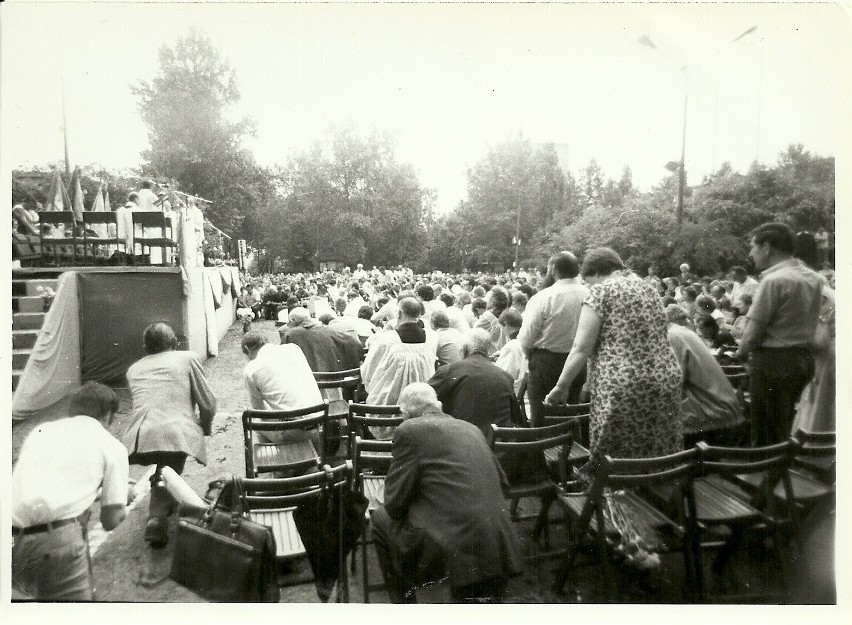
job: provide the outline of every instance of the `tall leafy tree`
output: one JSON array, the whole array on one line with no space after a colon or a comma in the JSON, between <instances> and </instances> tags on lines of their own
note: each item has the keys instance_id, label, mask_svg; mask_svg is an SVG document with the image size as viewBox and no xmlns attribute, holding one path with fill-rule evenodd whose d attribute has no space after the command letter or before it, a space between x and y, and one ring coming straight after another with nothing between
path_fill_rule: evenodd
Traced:
<instances>
[{"instance_id":1,"label":"tall leafy tree","mask_svg":"<svg viewBox=\"0 0 852 625\"><path fill-rule=\"evenodd\" d=\"M149 130L150 149L143 151L142 175L177 181L182 191L212 200L213 204L204 215L218 227L233 234L244 235L243 225L255 230L256 221L250 218L259 208L273 199L275 192L274 179L271 172L259 166L242 142L254 133L254 123L248 118L231 121L232 108L240 99L236 73L203 33L193 30L173 44L160 47L158 74L150 81L141 80L131 88L138 99L140 113ZM249 232L251 240L256 233Z\"/></svg>"},{"instance_id":2,"label":"tall leafy tree","mask_svg":"<svg viewBox=\"0 0 852 625\"><path fill-rule=\"evenodd\" d=\"M412 166L396 160L392 136L375 132L362 137L351 127L331 129L327 139L316 143L313 148L293 157L282 173L284 199L266 213L270 226L265 242L266 247L299 269L317 268L322 261L336 261L352 264L361 262L368 266L387 266L422 261L427 255L427 232L432 223L433 192L422 187Z\"/></svg>"}]
</instances>

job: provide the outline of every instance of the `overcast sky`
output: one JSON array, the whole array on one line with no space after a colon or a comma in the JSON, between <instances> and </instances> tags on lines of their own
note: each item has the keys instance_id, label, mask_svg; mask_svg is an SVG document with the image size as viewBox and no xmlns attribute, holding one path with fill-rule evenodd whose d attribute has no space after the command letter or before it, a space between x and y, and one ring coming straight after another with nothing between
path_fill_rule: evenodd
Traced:
<instances>
[{"instance_id":1,"label":"overcast sky","mask_svg":"<svg viewBox=\"0 0 852 625\"><path fill-rule=\"evenodd\" d=\"M850 13L838 5L497 5L375 5L31 4L6 2L0 11L3 113L2 145L7 166L40 164L63 159L60 77L64 75L71 165L95 163L109 169L137 166L148 139L128 84L155 76L158 49L195 27L204 31L236 70L242 97L235 113L257 120L257 138L249 142L260 164L280 164L321 137L330 124L352 122L364 129L395 132L399 158L415 165L423 184L438 191L438 210L449 210L466 197L466 172L492 145L521 134L534 142L556 142L562 165L577 175L593 156L610 177L618 178L625 164L632 168L635 184L645 191L667 174L664 164L680 158L685 64L688 78L687 171L693 184L726 160L742 171L755 159L771 164L788 144L799 142L815 154L836 155L850 130ZM754 25L758 29L734 44L732 40ZM656 50L638 43L641 36L649 37Z\"/></svg>"}]
</instances>

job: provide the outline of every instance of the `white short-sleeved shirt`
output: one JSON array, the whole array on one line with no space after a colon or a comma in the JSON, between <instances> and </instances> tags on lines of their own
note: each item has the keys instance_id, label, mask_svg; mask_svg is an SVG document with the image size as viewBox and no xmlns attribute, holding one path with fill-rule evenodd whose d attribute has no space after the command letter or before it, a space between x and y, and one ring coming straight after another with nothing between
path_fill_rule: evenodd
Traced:
<instances>
[{"instance_id":1,"label":"white short-sleeved shirt","mask_svg":"<svg viewBox=\"0 0 852 625\"><path fill-rule=\"evenodd\" d=\"M127 505L129 471L127 450L122 443L110 434L98 420L88 416L74 416L43 424L31 432L22 446L18 461L12 473L12 526L22 528L77 517L87 510L97 498L98 489L102 487L101 506Z\"/></svg>"},{"instance_id":2,"label":"white short-sleeved shirt","mask_svg":"<svg viewBox=\"0 0 852 625\"><path fill-rule=\"evenodd\" d=\"M323 399L312 372L302 350L295 344L272 345L268 344L261 347L255 359L249 362L244 369L244 379L252 407L256 409L293 410L309 407L322 403Z\"/></svg>"}]
</instances>

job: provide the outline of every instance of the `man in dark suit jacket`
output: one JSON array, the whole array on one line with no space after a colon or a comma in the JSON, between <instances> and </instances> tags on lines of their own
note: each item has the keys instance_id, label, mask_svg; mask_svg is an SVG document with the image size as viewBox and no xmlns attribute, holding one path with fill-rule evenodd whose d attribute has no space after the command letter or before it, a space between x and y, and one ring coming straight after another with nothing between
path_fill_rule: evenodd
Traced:
<instances>
[{"instance_id":1,"label":"man in dark suit jacket","mask_svg":"<svg viewBox=\"0 0 852 625\"><path fill-rule=\"evenodd\" d=\"M443 405L444 411L454 417L475 424L488 439L492 423L505 428L522 424L520 409L514 390L512 376L495 365L487 356L491 346L491 336L484 329L476 328L470 331L463 352L465 356L462 360L439 368L429 381Z\"/></svg>"},{"instance_id":2,"label":"man in dark suit jacket","mask_svg":"<svg viewBox=\"0 0 852 625\"><path fill-rule=\"evenodd\" d=\"M412 602L416 586L448 576L454 601L497 601L504 590L508 579L522 571L521 545L515 533L503 492L507 484L505 476L481 433L471 424L443 414L433 388L424 383L413 383L402 391L399 401L405 420L394 432L393 457L386 480L384 504L372 514L372 523L376 549L392 600L396 602Z\"/></svg>"},{"instance_id":3,"label":"man in dark suit jacket","mask_svg":"<svg viewBox=\"0 0 852 625\"><path fill-rule=\"evenodd\" d=\"M360 367L363 347L358 340L341 332L336 331L311 318L308 310L302 307L298 307L289 312L289 324L279 331L281 344L294 343L301 348L313 372L325 372L342 371Z\"/></svg>"}]
</instances>

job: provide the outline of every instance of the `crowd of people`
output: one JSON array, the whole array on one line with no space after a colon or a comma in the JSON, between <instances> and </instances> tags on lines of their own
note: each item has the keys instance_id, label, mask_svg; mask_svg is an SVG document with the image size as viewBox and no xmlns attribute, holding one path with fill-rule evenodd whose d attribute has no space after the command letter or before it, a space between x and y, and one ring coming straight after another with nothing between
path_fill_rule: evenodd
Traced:
<instances>
[{"instance_id":1,"label":"crowd of people","mask_svg":"<svg viewBox=\"0 0 852 625\"><path fill-rule=\"evenodd\" d=\"M604 247L552 255L546 269L497 275L429 273L421 276L404 267L247 277L239 297L247 407L294 410L341 397L316 385L312 372L359 368L367 404L400 405L406 421L394 431L371 431L375 438L393 439L393 459L387 479L385 505L373 516L377 549L394 601L410 601L415 580L408 574L442 561L457 599L497 599L508 578L520 570L520 547L500 488L524 473L493 458L487 442L491 425L522 427L543 426L544 404L590 402L589 462L578 470L574 484L583 489L602 456L637 458L665 455L733 430L749 432L741 444L764 445L784 440L796 429L834 431L834 275L830 268L815 271L817 243L812 235L796 237L787 225L769 222L752 232L750 256L759 276L736 265L724 276L698 278L684 262L677 276L661 277L652 266L644 277L629 269L615 251ZM131 463L156 465L145 540L156 549L168 541L166 520L175 503L160 486L159 473L167 465L180 474L189 455L204 463L204 440L216 415L216 399L196 355L175 351L174 331L158 322L144 332L145 357L132 366L127 376L133 398L133 424L123 440ZM660 563L620 511L617 493L607 494L607 513L622 535L622 549L632 564L645 570ZM46 511L32 516L30 501L15 490L13 524L20 530L64 520ZM750 411L747 415L721 364L743 363L750 373ZM280 345L273 345L252 324L261 318L277 322ZM104 410L79 401L74 418L102 419ZM21 480L31 464L28 439L12 480ZM309 449L320 441L308 435L274 440Z\"/></svg>"}]
</instances>

